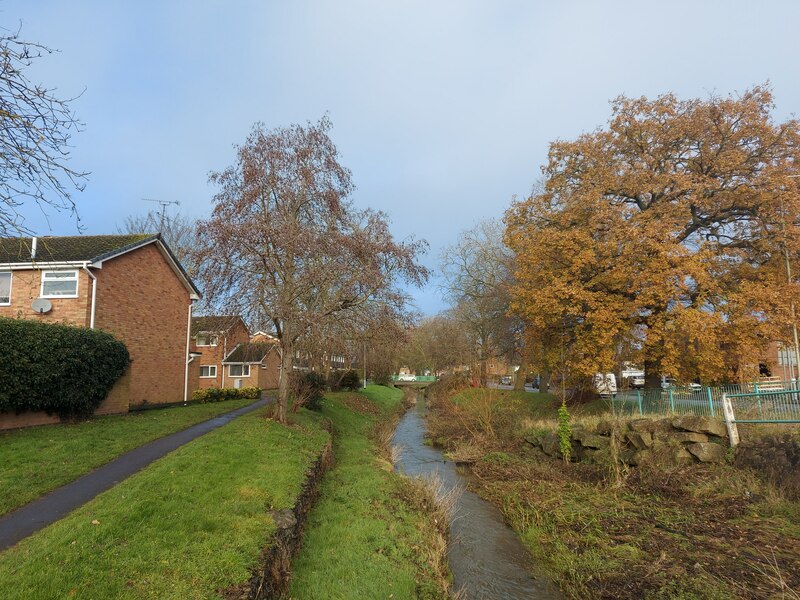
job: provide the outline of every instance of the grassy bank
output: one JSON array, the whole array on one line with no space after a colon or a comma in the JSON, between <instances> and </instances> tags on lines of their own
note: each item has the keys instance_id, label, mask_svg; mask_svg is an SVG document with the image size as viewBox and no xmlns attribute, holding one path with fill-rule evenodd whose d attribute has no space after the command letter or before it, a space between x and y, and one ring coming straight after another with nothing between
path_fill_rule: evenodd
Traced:
<instances>
[{"instance_id":1,"label":"grassy bank","mask_svg":"<svg viewBox=\"0 0 800 600\"><path fill-rule=\"evenodd\" d=\"M401 405L402 391L378 386L370 386L364 394L329 394L324 402L323 414L333 422L335 465L321 485L321 496L309 519L304 546L295 561L290 597L298 600L357 599L391 598L398 600L417 598L442 598L446 594L438 563L442 557L433 550L439 542L437 533L414 485L391 471L391 463L382 458L374 434L375 424L385 424Z\"/></svg>"},{"instance_id":2,"label":"grassy bank","mask_svg":"<svg viewBox=\"0 0 800 600\"><path fill-rule=\"evenodd\" d=\"M305 479L305 473L329 438L318 416L302 412L293 426L286 427L265 419L263 409L247 415L180 448L58 522L0 554L0 597L7 599L49 598L155 598L174 599L219 597L223 589L247 582L262 549L275 526L267 510L291 508Z\"/></svg>"},{"instance_id":3,"label":"grassy bank","mask_svg":"<svg viewBox=\"0 0 800 600\"><path fill-rule=\"evenodd\" d=\"M132 449L220 414L251 404L254 400L235 400L218 403L185 406L112 416L99 417L77 424L60 424L0 432L0 515L19 507L58 487L71 481Z\"/></svg>"},{"instance_id":4,"label":"grassy bank","mask_svg":"<svg viewBox=\"0 0 800 600\"><path fill-rule=\"evenodd\" d=\"M454 453L471 456L475 491L498 506L532 554L570 598L718 599L743 598L799 598L800 589L800 503L787 500L780 492L748 471L737 469L730 464L659 468L655 466L632 468L577 463L569 464L542 456L522 440L525 435L543 427L556 428L556 404L544 398L523 401L470 391L454 404L441 398L435 403L429 425L436 440ZM589 414L585 421L597 420Z\"/></svg>"}]
</instances>

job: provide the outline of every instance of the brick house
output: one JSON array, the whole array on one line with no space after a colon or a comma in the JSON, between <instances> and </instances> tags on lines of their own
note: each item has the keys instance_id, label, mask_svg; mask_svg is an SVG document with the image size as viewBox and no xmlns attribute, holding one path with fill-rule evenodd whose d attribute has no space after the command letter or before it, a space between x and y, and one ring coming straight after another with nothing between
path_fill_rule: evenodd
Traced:
<instances>
[{"instance_id":1,"label":"brick house","mask_svg":"<svg viewBox=\"0 0 800 600\"><path fill-rule=\"evenodd\" d=\"M192 378L197 381L193 388L213 388L234 387L226 384L226 375L222 364L225 357L238 345L250 342L250 334L246 324L240 316L228 315L193 316L192 323L192 335L190 351L195 357L192 362Z\"/></svg>"},{"instance_id":2,"label":"brick house","mask_svg":"<svg viewBox=\"0 0 800 600\"><path fill-rule=\"evenodd\" d=\"M281 364L280 355L277 342L269 341L242 343L235 347L223 362L227 377L225 387L259 387L263 389L277 389L279 385Z\"/></svg>"},{"instance_id":3,"label":"brick house","mask_svg":"<svg viewBox=\"0 0 800 600\"><path fill-rule=\"evenodd\" d=\"M12 238L0 238L0 316L66 323L108 331L126 344L132 364L97 410L98 414L127 412L129 407L152 403L172 403L185 401L188 394L189 325L193 303L202 296L159 234ZM42 415L0 415L0 429L56 421L57 417Z\"/></svg>"}]
</instances>

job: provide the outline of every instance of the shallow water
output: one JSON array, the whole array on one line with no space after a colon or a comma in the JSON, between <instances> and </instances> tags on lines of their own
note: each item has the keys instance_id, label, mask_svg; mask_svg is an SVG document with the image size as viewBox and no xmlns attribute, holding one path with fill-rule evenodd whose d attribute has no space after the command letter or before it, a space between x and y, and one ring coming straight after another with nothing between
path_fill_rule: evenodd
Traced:
<instances>
[{"instance_id":1,"label":"shallow water","mask_svg":"<svg viewBox=\"0 0 800 600\"><path fill-rule=\"evenodd\" d=\"M393 444L401 448L397 470L409 476L424 476L437 475L447 490L457 487L464 489L457 503L451 524L448 560L454 580L454 589L462 590L463 598L471 600L508 599L559 599L563 597L554 585L543 577L533 577L534 567L527 551L514 533L504 522L499 510L472 492L466 490L467 478L459 474L454 463L445 460L441 451L424 444L426 426L423 418L426 410L424 398L420 395L415 406L408 411L397 426L393 438Z\"/></svg>"}]
</instances>

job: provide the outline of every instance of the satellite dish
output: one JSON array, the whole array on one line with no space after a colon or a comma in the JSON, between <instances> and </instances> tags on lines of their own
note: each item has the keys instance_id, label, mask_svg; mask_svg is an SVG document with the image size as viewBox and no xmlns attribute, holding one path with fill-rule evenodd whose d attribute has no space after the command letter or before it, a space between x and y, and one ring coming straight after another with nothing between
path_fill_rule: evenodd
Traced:
<instances>
[{"instance_id":1,"label":"satellite dish","mask_svg":"<svg viewBox=\"0 0 800 600\"><path fill-rule=\"evenodd\" d=\"M38 298L32 302L32 309L36 312L42 314L49 312L52 308L52 303L48 299L42 298Z\"/></svg>"}]
</instances>

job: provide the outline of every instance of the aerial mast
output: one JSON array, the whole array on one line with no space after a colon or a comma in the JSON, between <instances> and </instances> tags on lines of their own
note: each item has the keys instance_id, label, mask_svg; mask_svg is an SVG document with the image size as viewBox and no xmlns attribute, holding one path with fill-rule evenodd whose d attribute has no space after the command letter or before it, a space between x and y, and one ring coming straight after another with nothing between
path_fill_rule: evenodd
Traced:
<instances>
[{"instance_id":1,"label":"aerial mast","mask_svg":"<svg viewBox=\"0 0 800 600\"><path fill-rule=\"evenodd\" d=\"M163 233L166 207L169 205L174 205L179 206L181 202L176 201L146 198L143 198L140 200L157 203L161 205L160 218L159 233Z\"/></svg>"}]
</instances>

